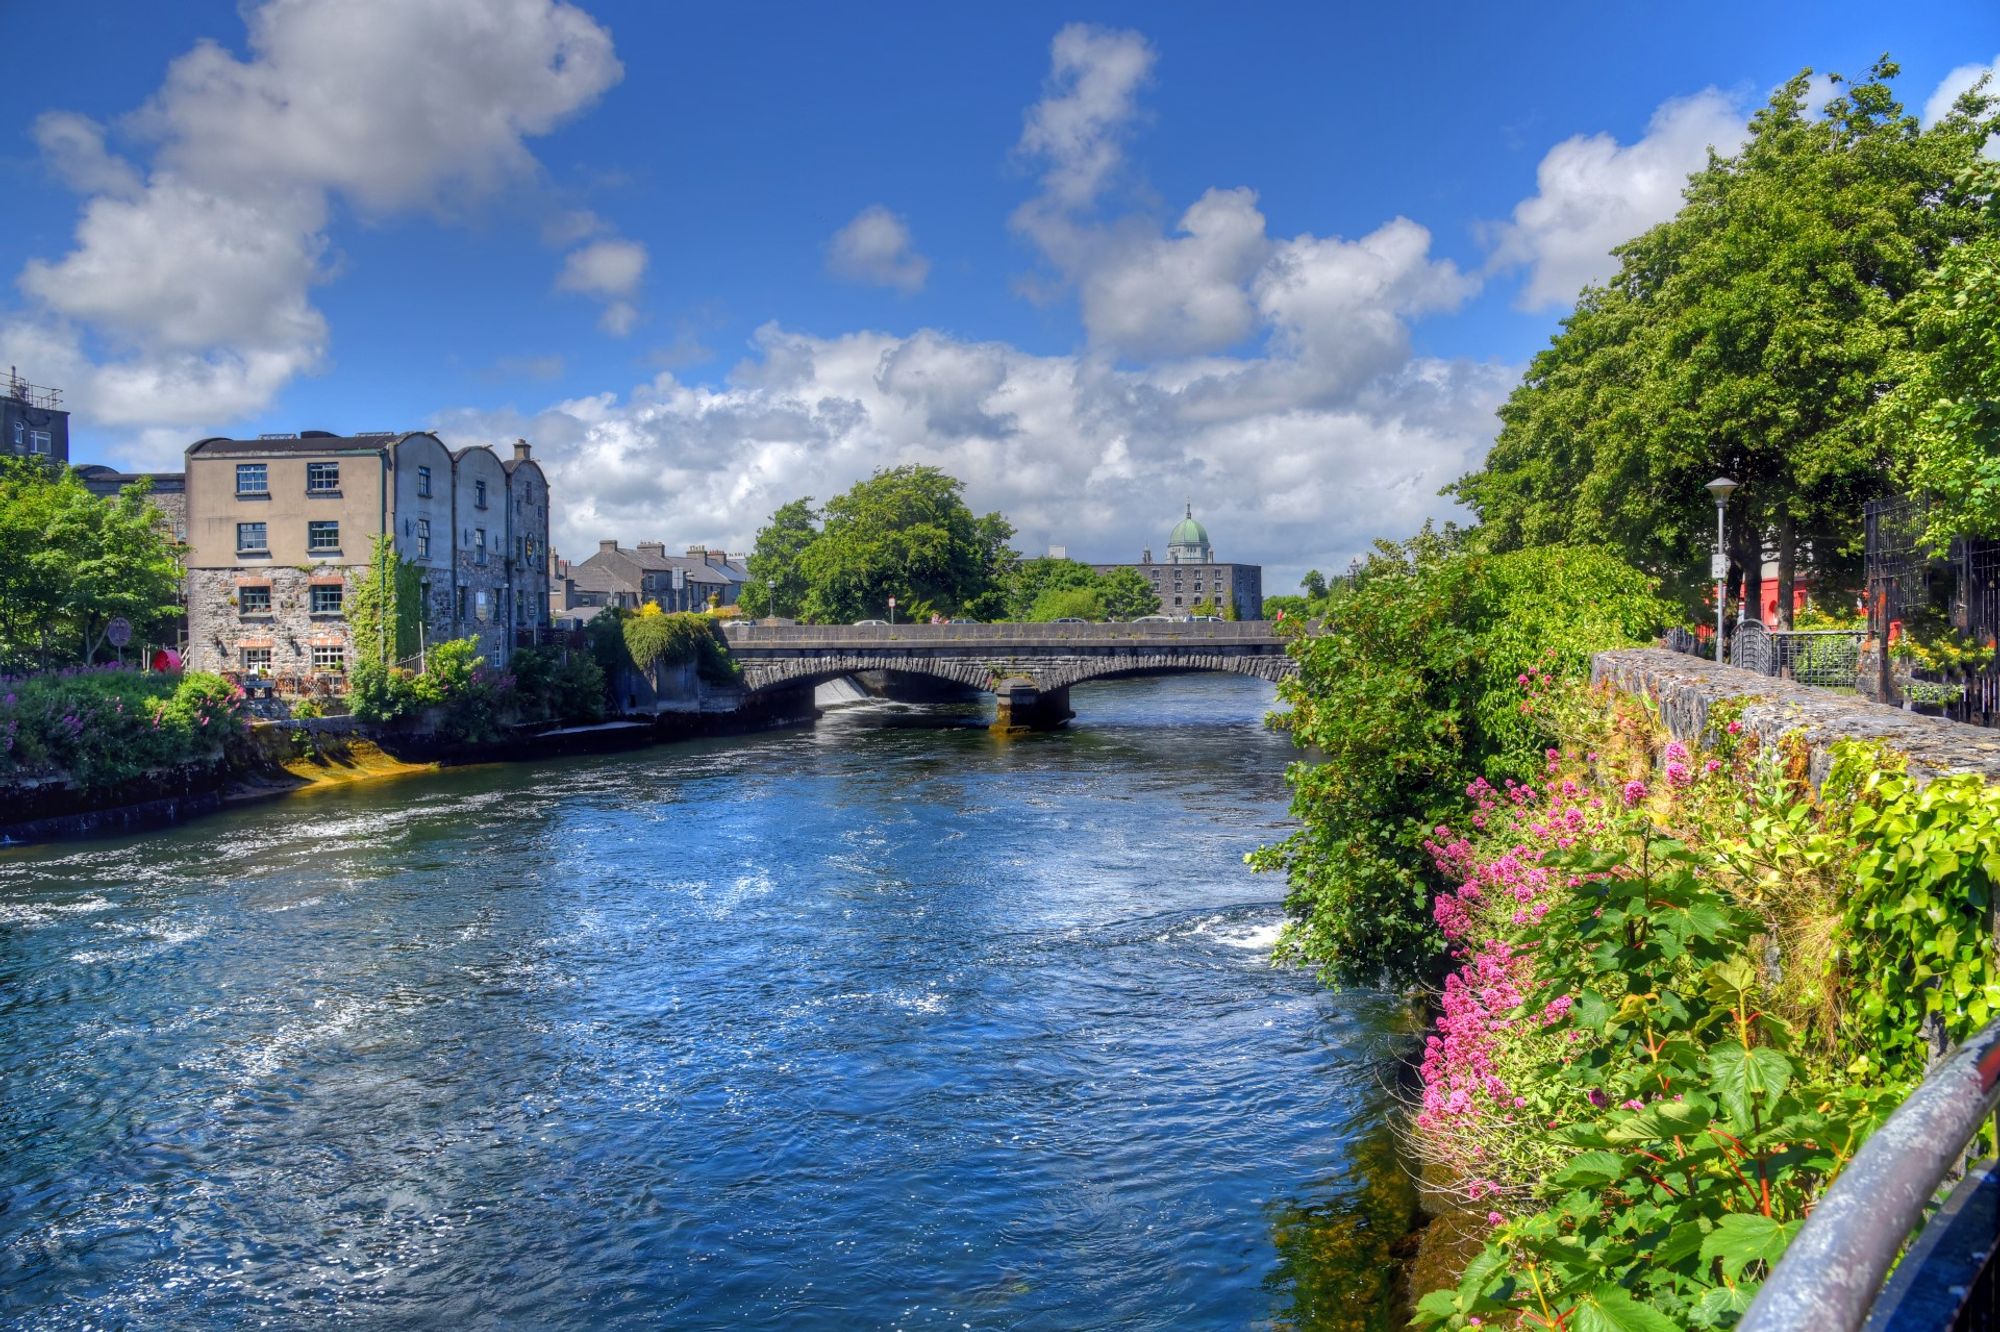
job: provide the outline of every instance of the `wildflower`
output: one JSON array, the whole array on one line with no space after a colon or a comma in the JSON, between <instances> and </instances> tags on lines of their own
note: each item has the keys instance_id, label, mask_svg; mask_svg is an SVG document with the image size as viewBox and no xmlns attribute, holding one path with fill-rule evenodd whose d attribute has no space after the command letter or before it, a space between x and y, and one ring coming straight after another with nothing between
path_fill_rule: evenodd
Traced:
<instances>
[{"instance_id":1,"label":"wildflower","mask_svg":"<svg viewBox=\"0 0 2000 1332\"><path fill-rule=\"evenodd\" d=\"M1496 1211L1490 1211L1487 1215L1487 1220L1490 1225L1498 1226L1504 1223L1505 1217L1500 1213ZM1479 1321L1475 1318L1471 1320L1473 1325L1479 1325Z\"/></svg>"},{"instance_id":2,"label":"wildflower","mask_svg":"<svg viewBox=\"0 0 2000 1332\"><path fill-rule=\"evenodd\" d=\"M1725 731L1730 735L1736 735L1741 733L1742 727L1740 722L1732 720L1726 726Z\"/></svg>"},{"instance_id":3,"label":"wildflower","mask_svg":"<svg viewBox=\"0 0 2000 1332\"><path fill-rule=\"evenodd\" d=\"M1686 762L1690 756L1686 746L1681 742L1677 740L1669 743L1666 747L1664 753L1664 758L1671 762Z\"/></svg>"},{"instance_id":4,"label":"wildflower","mask_svg":"<svg viewBox=\"0 0 2000 1332\"><path fill-rule=\"evenodd\" d=\"M1635 807L1646 798L1648 793L1646 785L1643 781L1635 779L1626 783L1622 791L1623 804L1628 808Z\"/></svg>"},{"instance_id":5,"label":"wildflower","mask_svg":"<svg viewBox=\"0 0 2000 1332\"><path fill-rule=\"evenodd\" d=\"M1712 774L1720 770L1721 764L1719 760L1715 759L1708 759L1704 765L1704 772Z\"/></svg>"},{"instance_id":6,"label":"wildflower","mask_svg":"<svg viewBox=\"0 0 2000 1332\"><path fill-rule=\"evenodd\" d=\"M1685 764L1678 762L1668 763L1666 770L1666 774L1669 785L1678 788L1683 788L1691 784L1693 779L1691 772Z\"/></svg>"}]
</instances>

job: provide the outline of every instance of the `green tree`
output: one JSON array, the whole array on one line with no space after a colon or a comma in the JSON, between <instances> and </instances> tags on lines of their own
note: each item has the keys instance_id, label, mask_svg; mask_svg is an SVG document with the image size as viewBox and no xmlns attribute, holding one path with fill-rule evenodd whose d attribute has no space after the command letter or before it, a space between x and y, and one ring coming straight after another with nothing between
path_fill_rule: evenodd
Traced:
<instances>
[{"instance_id":1,"label":"green tree","mask_svg":"<svg viewBox=\"0 0 2000 1332\"><path fill-rule=\"evenodd\" d=\"M1006 586L1004 619L1031 620L1034 606L1043 593L1053 590L1089 590L1099 586L1099 577L1089 565L1065 558L1038 557L1017 562L1011 571Z\"/></svg>"},{"instance_id":2,"label":"green tree","mask_svg":"<svg viewBox=\"0 0 2000 1332\"><path fill-rule=\"evenodd\" d=\"M1251 857L1258 869L1283 870L1289 879L1287 948L1338 984L1430 981L1442 947L1429 915L1435 883L1422 843L1460 807L1469 780L1534 771L1543 735L1517 681L1523 676L1581 677L1595 650L1645 640L1669 613L1647 577L1601 549L1552 547L1491 555L1468 549L1461 533L1428 529L1405 544L1379 543L1321 634L1297 637L1291 649L1300 671L1279 686L1287 711L1276 719L1300 747L1321 757L1289 768L1297 833Z\"/></svg>"},{"instance_id":3,"label":"green tree","mask_svg":"<svg viewBox=\"0 0 2000 1332\"><path fill-rule=\"evenodd\" d=\"M1891 443L1875 427L1870 410L1899 372L1913 310L1908 298L1954 249L1989 226L1964 178L1996 123L1992 103L1974 93L1928 129L1903 110L1889 86L1898 69L1885 60L1813 116L1806 105L1807 72L1792 79L1752 118L1750 138L1734 157L1716 156L1689 180L1680 214L1620 248L1621 271L1606 286L1590 289L1501 411L1502 428L1484 467L1451 489L1480 515L1488 548L1502 551L1555 542L1609 543L1629 561L1661 576L1690 603L1698 595L1714 521L1702 484L1720 472L1737 479L1731 555L1748 595L1757 596L1767 550L1777 557L1781 607L1788 618L1795 571L1809 566L1825 587L1851 579L1863 501L1881 492L1892 470Z\"/></svg>"},{"instance_id":4,"label":"green tree","mask_svg":"<svg viewBox=\"0 0 2000 1332\"><path fill-rule=\"evenodd\" d=\"M1984 163L1966 181L1972 191L1985 197L1996 224L1983 236L1950 253L1915 303L1915 344L1902 385L1881 404L1883 437L1909 441L1908 488L1928 500L1927 537L1941 551L1957 536L2000 537L2000 169Z\"/></svg>"},{"instance_id":5,"label":"green tree","mask_svg":"<svg viewBox=\"0 0 2000 1332\"><path fill-rule=\"evenodd\" d=\"M111 500L92 495L71 470L28 459L0 461L0 663L16 667L92 661L111 652L104 636L112 618L126 617L140 641L178 610L181 565L178 551L146 497L150 486L138 482Z\"/></svg>"},{"instance_id":6,"label":"green tree","mask_svg":"<svg viewBox=\"0 0 2000 1332\"><path fill-rule=\"evenodd\" d=\"M1144 616L1158 613L1161 604L1159 596L1147 578L1135 569L1122 566L1098 578L1098 586L1106 615L1112 619L1129 621Z\"/></svg>"},{"instance_id":7,"label":"green tree","mask_svg":"<svg viewBox=\"0 0 2000 1332\"><path fill-rule=\"evenodd\" d=\"M781 506L772 514L769 523L757 533L755 545L746 565L749 576L740 593L740 604L744 614L754 617L774 616L797 618L803 611L809 587L799 565L802 555L819 534L818 514L811 506L811 497L804 497Z\"/></svg>"},{"instance_id":8,"label":"green tree","mask_svg":"<svg viewBox=\"0 0 2000 1332\"><path fill-rule=\"evenodd\" d=\"M798 557L798 568L808 587L802 608L804 617L823 623L880 617L892 595L913 615L921 608L951 615L981 602L995 590L995 544L1012 531L998 514L977 518L962 500L962 483L933 466L909 465L877 472L826 504L823 528Z\"/></svg>"},{"instance_id":9,"label":"green tree","mask_svg":"<svg viewBox=\"0 0 2000 1332\"><path fill-rule=\"evenodd\" d=\"M1102 621L1108 617L1102 592L1094 587L1053 587L1045 589L1037 598L1025 619L1034 622L1049 622L1065 618L1078 618L1093 621Z\"/></svg>"},{"instance_id":10,"label":"green tree","mask_svg":"<svg viewBox=\"0 0 2000 1332\"><path fill-rule=\"evenodd\" d=\"M1324 575L1318 569L1311 569L1302 580L1301 588L1305 598L1309 601L1315 601L1325 597L1327 593L1327 582Z\"/></svg>"}]
</instances>

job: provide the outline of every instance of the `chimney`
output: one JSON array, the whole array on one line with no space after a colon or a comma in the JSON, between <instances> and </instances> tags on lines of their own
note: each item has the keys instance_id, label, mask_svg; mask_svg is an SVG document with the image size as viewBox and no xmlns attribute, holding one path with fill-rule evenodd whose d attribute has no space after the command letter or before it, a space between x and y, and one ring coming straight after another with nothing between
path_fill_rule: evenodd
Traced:
<instances>
[{"instance_id":1,"label":"chimney","mask_svg":"<svg viewBox=\"0 0 2000 1332\"><path fill-rule=\"evenodd\" d=\"M1153 556L1149 547L1142 551L1142 556L1141 563L1147 565L1153 564Z\"/></svg>"},{"instance_id":2,"label":"chimney","mask_svg":"<svg viewBox=\"0 0 2000 1332\"><path fill-rule=\"evenodd\" d=\"M516 462L524 462L530 459L531 447L525 439L517 438L513 445L513 457Z\"/></svg>"},{"instance_id":3,"label":"chimney","mask_svg":"<svg viewBox=\"0 0 2000 1332\"><path fill-rule=\"evenodd\" d=\"M704 545L690 545L686 552L687 558L701 560L705 560L707 549Z\"/></svg>"},{"instance_id":4,"label":"chimney","mask_svg":"<svg viewBox=\"0 0 2000 1332\"><path fill-rule=\"evenodd\" d=\"M598 546L600 555L615 554L619 551L617 540L600 540Z\"/></svg>"},{"instance_id":5,"label":"chimney","mask_svg":"<svg viewBox=\"0 0 2000 1332\"><path fill-rule=\"evenodd\" d=\"M648 556L658 559L665 559L665 542L639 542L636 547L637 552L642 556Z\"/></svg>"}]
</instances>

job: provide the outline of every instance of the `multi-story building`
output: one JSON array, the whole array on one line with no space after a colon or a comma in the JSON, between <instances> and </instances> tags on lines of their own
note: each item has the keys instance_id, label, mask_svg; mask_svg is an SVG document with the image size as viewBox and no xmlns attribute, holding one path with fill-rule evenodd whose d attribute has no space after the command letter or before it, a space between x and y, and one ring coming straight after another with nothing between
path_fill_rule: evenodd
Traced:
<instances>
[{"instance_id":1,"label":"multi-story building","mask_svg":"<svg viewBox=\"0 0 2000 1332\"><path fill-rule=\"evenodd\" d=\"M103 498L115 498L128 486L142 482L148 485L146 500L158 513L162 524L177 542L185 541L187 534L187 514L184 472L126 473L102 464L80 464L72 468L88 491Z\"/></svg>"},{"instance_id":2,"label":"multi-story building","mask_svg":"<svg viewBox=\"0 0 2000 1332\"><path fill-rule=\"evenodd\" d=\"M483 445L452 451L430 432L352 435L311 431L246 440L210 437L186 451L188 664L193 668L293 675L345 673L355 657L346 611L354 581L365 575L378 536L388 537L397 556L418 569L427 641L473 636L489 663L502 667L519 641L533 641L549 620L542 566L526 554L548 549L548 487L524 440L516 443L510 466Z\"/></svg>"},{"instance_id":3,"label":"multi-story building","mask_svg":"<svg viewBox=\"0 0 2000 1332\"><path fill-rule=\"evenodd\" d=\"M68 412L61 407L61 390L26 383L11 366L7 379L0 382L0 455L41 458L57 463L67 463L69 458Z\"/></svg>"},{"instance_id":4,"label":"multi-story building","mask_svg":"<svg viewBox=\"0 0 2000 1332\"><path fill-rule=\"evenodd\" d=\"M640 542L631 550L622 549L615 540L600 541L598 552L585 561L568 566L562 582L564 593L558 611L569 611L584 607L618 606L631 609L656 601L664 611L701 611L711 606L735 606L748 575L744 560L704 546L689 547L686 556L669 556L664 542Z\"/></svg>"},{"instance_id":5,"label":"multi-story building","mask_svg":"<svg viewBox=\"0 0 2000 1332\"><path fill-rule=\"evenodd\" d=\"M1160 598L1162 614L1185 615L1198 603L1206 602L1244 620L1263 619L1260 565L1217 562L1206 528L1193 518L1190 503L1183 518L1170 532L1165 563L1155 562L1151 549L1144 550L1138 564L1097 564L1092 566L1100 575L1127 568L1138 571Z\"/></svg>"}]
</instances>

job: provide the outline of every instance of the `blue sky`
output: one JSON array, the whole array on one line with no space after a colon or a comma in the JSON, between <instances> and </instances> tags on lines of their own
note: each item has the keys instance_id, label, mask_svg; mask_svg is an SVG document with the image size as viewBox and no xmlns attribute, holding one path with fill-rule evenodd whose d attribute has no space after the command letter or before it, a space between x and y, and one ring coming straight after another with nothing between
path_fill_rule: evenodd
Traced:
<instances>
[{"instance_id":1,"label":"blue sky","mask_svg":"<svg viewBox=\"0 0 2000 1332\"><path fill-rule=\"evenodd\" d=\"M1225 557L1265 562L1271 591L1449 509L1434 492L1484 450L1494 407L1610 245L1671 212L1677 180L1800 67L1856 73L1889 51L1913 110L2000 56L2000 11L1989 4L1587 4L1419 6L673 6L593 0L294 0L49 6L0 2L0 42L24 52L0 93L0 167L12 183L0 222L0 357L70 393L77 457L165 467L206 433L436 427L458 440L531 437L556 476L560 544L579 551L600 536L746 544L775 504L800 493L825 497L879 465L932 461L966 479L971 502L1015 517L1025 549L1059 542L1085 558L1133 557L1193 498Z\"/></svg>"}]
</instances>

